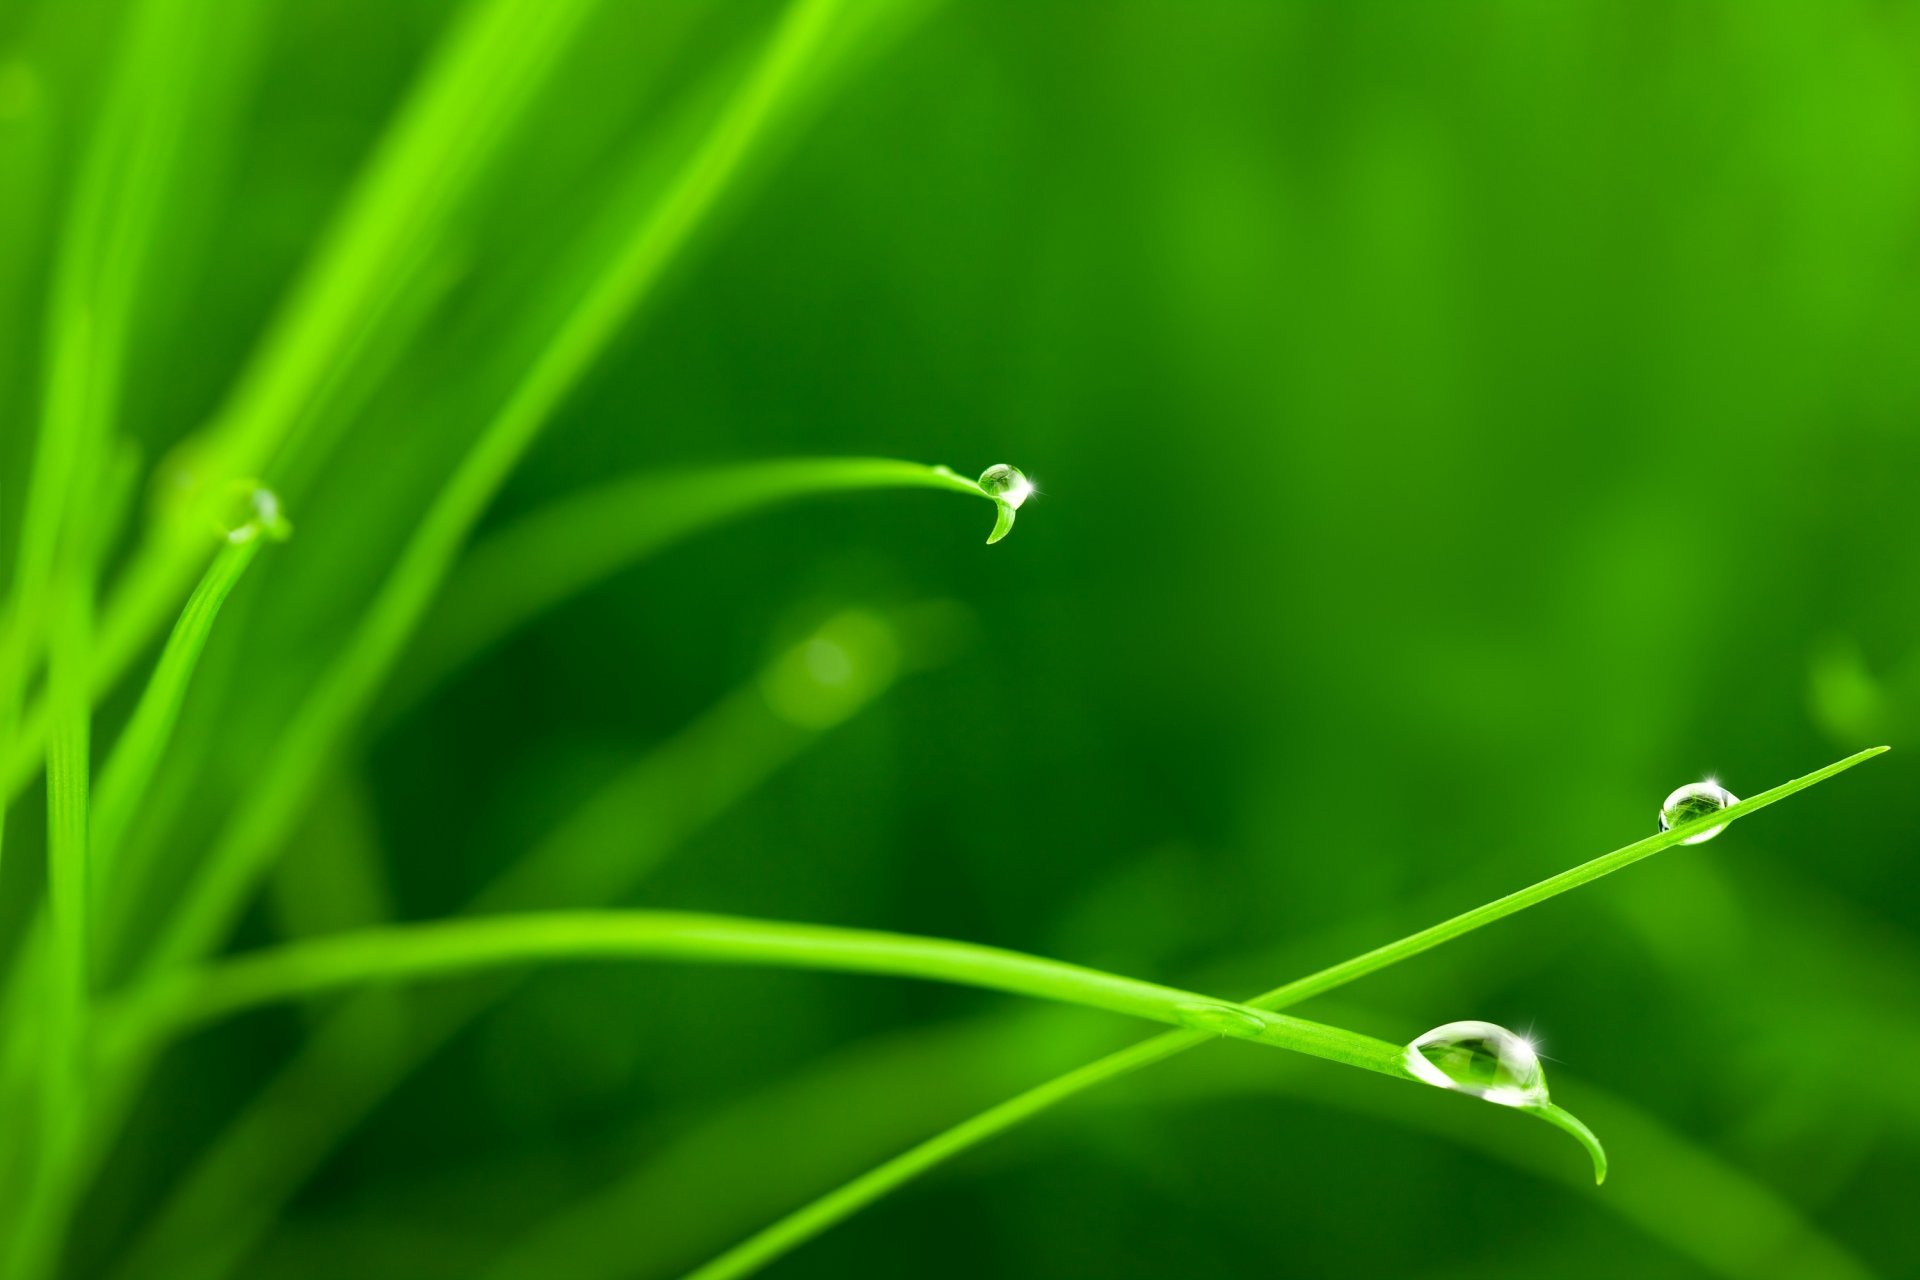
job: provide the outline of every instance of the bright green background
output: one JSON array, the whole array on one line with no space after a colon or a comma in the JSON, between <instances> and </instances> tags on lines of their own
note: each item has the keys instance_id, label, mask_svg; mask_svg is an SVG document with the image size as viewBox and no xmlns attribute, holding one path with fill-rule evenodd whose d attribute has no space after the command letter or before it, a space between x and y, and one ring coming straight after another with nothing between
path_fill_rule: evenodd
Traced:
<instances>
[{"instance_id":1,"label":"bright green background","mask_svg":"<svg viewBox=\"0 0 1920 1280\"><path fill-rule=\"evenodd\" d=\"M1025 468L1042 486L1007 543L986 549L987 508L926 493L856 496L766 514L702 537L557 609L376 736L302 829L273 910L249 920L248 938L352 924L385 892L403 917L444 914L624 763L658 748L833 610L953 601L939 658L821 735L666 855L631 903L887 928L984 941L1240 997L1647 834L1667 790L1710 773L1745 795L1882 740L1896 752L1753 820L1301 1010L1396 1042L1459 1017L1534 1029L1560 1099L1611 1140L1610 1184L1582 1187L1583 1159L1542 1126L1243 1045L1215 1046L1058 1112L922 1182L778 1265L776 1276L1666 1276L1855 1275L1790 1238L1795 1212L1873 1275L1920 1268L1908 1208L1920 1194L1920 892L1915 886L1919 704L1920 5L1897 3L951 3L873 42L776 140L515 477L495 520L617 474L679 463L838 453ZM547 1276L666 1276L923 1135L1141 1032L1106 1017L855 977L594 967L540 976L435 1058L327 1163L242 1273L267 1280L465 1276L561 1208L653 1166L617 1230L551 1257ZM767 4L607 3L455 237L445 294L317 476L282 478L298 537L262 558L217 637L152 842L185 869L518 365L514 337L632 157L734 78L779 11ZM125 424L153 460L213 413L449 15L447 4L317 2L235 6L141 309ZM10 540L37 398L39 325L53 237L117 5L16 0L0 12L0 491ZM74 1275L98 1275L191 1155L298 1040L302 1018L278 1013L199 1037L173 1058L84 1219ZM12 857L0 901L17 922L35 871ZM9 852L35 847L37 797L17 814Z\"/></svg>"}]
</instances>

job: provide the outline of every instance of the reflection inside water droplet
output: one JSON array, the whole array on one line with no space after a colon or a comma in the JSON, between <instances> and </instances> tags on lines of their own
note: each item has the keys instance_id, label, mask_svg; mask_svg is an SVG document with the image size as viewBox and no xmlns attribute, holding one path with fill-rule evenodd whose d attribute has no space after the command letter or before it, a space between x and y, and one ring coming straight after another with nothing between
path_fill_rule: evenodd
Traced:
<instances>
[{"instance_id":1,"label":"reflection inside water droplet","mask_svg":"<svg viewBox=\"0 0 1920 1280\"><path fill-rule=\"evenodd\" d=\"M1698 821L1737 803L1739 799L1712 780L1682 786L1670 794L1663 803L1659 816L1659 827L1662 832ZM1694 845L1710 839L1726 829L1726 823L1714 825L1684 839L1681 844Z\"/></svg>"},{"instance_id":2,"label":"reflection inside water droplet","mask_svg":"<svg viewBox=\"0 0 1920 1280\"><path fill-rule=\"evenodd\" d=\"M1255 1035L1265 1029L1266 1023L1255 1014L1223 1005L1193 1003L1178 1006L1176 1012L1181 1023L1192 1029L1221 1035L1246 1036Z\"/></svg>"},{"instance_id":3,"label":"reflection inside water droplet","mask_svg":"<svg viewBox=\"0 0 1920 1280\"><path fill-rule=\"evenodd\" d=\"M1532 1042L1498 1025L1481 1021L1460 1021L1437 1027L1412 1042L1405 1051L1405 1066L1418 1078L1435 1086L1467 1093L1501 1105L1525 1107L1547 1104L1548 1089Z\"/></svg>"},{"instance_id":4,"label":"reflection inside water droplet","mask_svg":"<svg viewBox=\"0 0 1920 1280\"><path fill-rule=\"evenodd\" d=\"M979 478L977 482L980 488L994 498L1017 510L1034 491L1034 487L1021 471L1009 465L999 464L988 468Z\"/></svg>"}]
</instances>

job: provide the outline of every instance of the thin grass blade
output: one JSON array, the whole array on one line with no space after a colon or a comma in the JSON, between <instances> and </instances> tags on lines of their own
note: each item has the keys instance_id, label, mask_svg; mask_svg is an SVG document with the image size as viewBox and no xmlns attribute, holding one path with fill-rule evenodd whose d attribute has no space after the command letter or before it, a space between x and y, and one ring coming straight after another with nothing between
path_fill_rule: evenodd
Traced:
<instances>
[{"instance_id":1,"label":"thin grass blade","mask_svg":"<svg viewBox=\"0 0 1920 1280\"><path fill-rule=\"evenodd\" d=\"M1204 1036L1184 1031L1163 1034L1106 1056L1017 1095L921 1143L794 1211L697 1269L688 1280L728 1280L749 1275L927 1171L1081 1093L1207 1042ZM1680 828L1630 845L1435 926L1270 991L1248 1002L1262 1009L1277 1010L1349 982L1681 843L1692 833ZM1721 811L1715 820L1736 821L1888 750L1883 746L1864 750Z\"/></svg>"}]
</instances>

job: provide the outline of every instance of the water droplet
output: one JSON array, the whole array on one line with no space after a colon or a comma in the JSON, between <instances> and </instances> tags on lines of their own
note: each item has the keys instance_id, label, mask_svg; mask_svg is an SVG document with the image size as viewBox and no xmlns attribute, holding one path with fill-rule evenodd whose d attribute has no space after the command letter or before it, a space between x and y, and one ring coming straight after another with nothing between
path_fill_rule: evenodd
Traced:
<instances>
[{"instance_id":1,"label":"water droplet","mask_svg":"<svg viewBox=\"0 0 1920 1280\"><path fill-rule=\"evenodd\" d=\"M237 544L248 542L263 535L275 541L282 541L291 535L292 529L284 514L277 494L253 480L237 480L229 486L224 509L216 522L219 531L229 542Z\"/></svg>"},{"instance_id":2,"label":"water droplet","mask_svg":"<svg viewBox=\"0 0 1920 1280\"><path fill-rule=\"evenodd\" d=\"M1414 1076L1435 1086L1467 1093L1501 1105L1538 1108L1548 1102L1547 1085L1532 1042L1496 1024L1480 1021L1459 1021L1437 1027L1412 1042L1405 1051L1404 1064Z\"/></svg>"},{"instance_id":3,"label":"water droplet","mask_svg":"<svg viewBox=\"0 0 1920 1280\"><path fill-rule=\"evenodd\" d=\"M1671 793L1662 804L1659 816L1659 827L1662 832L1698 821L1737 803L1739 799L1716 783L1711 780L1684 786ZM1727 824L1721 822L1683 840L1683 845L1695 845L1713 838L1725 829Z\"/></svg>"},{"instance_id":4,"label":"water droplet","mask_svg":"<svg viewBox=\"0 0 1920 1280\"><path fill-rule=\"evenodd\" d=\"M981 475L976 483L990 496L1012 508L1017 510L1034 491L1034 487L1021 471L1009 465L999 464L988 468Z\"/></svg>"},{"instance_id":5,"label":"water droplet","mask_svg":"<svg viewBox=\"0 0 1920 1280\"><path fill-rule=\"evenodd\" d=\"M1018 469L1006 464L997 464L983 472L976 483L981 490L995 501L997 512L996 524L987 540L988 545L994 544L1006 537L1014 525L1016 511L1035 491L1034 486Z\"/></svg>"},{"instance_id":6,"label":"water droplet","mask_svg":"<svg viewBox=\"0 0 1920 1280\"><path fill-rule=\"evenodd\" d=\"M1228 1006L1213 1004L1192 1003L1177 1006L1176 1013L1181 1023L1192 1029L1217 1034L1245 1037L1256 1035L1265 1029L1266 1023L1255 1014Z\"/></svg>"}]
</instances>

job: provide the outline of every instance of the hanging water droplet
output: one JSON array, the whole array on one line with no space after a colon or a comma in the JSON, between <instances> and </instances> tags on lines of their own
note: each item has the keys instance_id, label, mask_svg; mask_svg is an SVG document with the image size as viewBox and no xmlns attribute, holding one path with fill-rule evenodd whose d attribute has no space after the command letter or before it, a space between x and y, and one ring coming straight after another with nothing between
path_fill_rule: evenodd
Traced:
<instances>
[{"instance_id":1,"label":"hanging water droplet","mask_svg":"<svg viewBox=\"0 0 1920 1280\"><path fill-rule=\"evenodd\" d=\"M983 472L976 483L981 490L995 501L997 509L997 522L987 541L991 545L1003 539L1011 530L1015 521L1015 512L1035 491L1034 487L1021 471L1007 464L997 464Z\"/></svg>"},{"instance_id":2,"label":"hanging water droplet","mask_svg":"<svg viewBox=\"0 0 1920 1280\"><path fill-rule=\"evenodd\" d=\"M263 535L275 541L283 541L291 535L292 528L285 516L277 494L253 480L236 480L229 486L224 507L216 523L220 533L231 543L245 543Z\"/></svg>"},{"instance_id":3,"label":"hanging water droplet","mask_svg":"<svg viewBox=\"0 0 1920 1280\"><path fill-rule=\"evenodd\" d=\"M1671 793L1662 804L1659 816L1659 827L1662 832L1698 821L1737 803L1738 798L1712 780L1683 786ZM1721 822L1681 841L1685 845L1694 845L1709 840L1725 830L1727 824Z\"/></svg>"},{"instance_id":4,"label":"hanging water droplet","mask_svg":"<svg viewBox=\"0 0 1920 1280\"><path fill-rule=\"evenodd\" d=\"M1212 1004L1192 1003L1177 1006L1176 1013L1181 1023L1189 1028L1210 1033L1243 1037L1256 1035L1265 1029L1266 1023L1255 1014L1228 1006Z\"/></svg>"},{"instance_id":5,"label":"hanging water droplet","mask_svg":"<svg viewBox=\"0 0 1920 1280\"><path fill-rule=\"evenodd\" d=\"M987 494L1017 510L1033 492L1033 486L1020 470L1007 464L1000 464L987 468L976 482Z\"/></svg>"},{"instance_id":6,"label":"hanging water droplet","mask_svg":"<svg viewBox=\"0 0 1920 1280\"><path fill-rule=\"evenodd\" d=\"M1403 1059L1411 1074L1435 1086L1467 1093L1501 1105L1538 1108L1548 1102L1547 1085L1532 1042L1496 1024L1480 1021L1460 1021L1439 1026L1410 1043Z\"/></svg>"}]
</instances>

